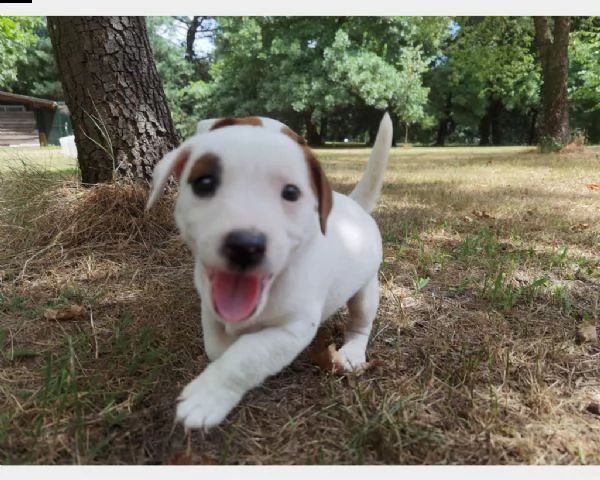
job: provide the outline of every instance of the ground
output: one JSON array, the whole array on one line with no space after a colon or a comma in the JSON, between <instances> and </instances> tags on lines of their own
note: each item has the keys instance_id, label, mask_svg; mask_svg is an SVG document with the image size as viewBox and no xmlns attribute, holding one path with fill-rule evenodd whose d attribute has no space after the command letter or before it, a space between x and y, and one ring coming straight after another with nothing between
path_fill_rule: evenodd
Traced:
<instances>
[{"instance_id":1,"label":"ground","mask_svg":"<svg viewBox=\"0 0 600 480\"><path fill-rule=\"evenodd\" d=\"M198 463L267 464L600 464L600 348L595 338L600 296L600 192L592 185L600 183L600 148L545 155L528 148L394 148L380 204L374 214L383 232L385 257L381 270L381 304L367 353L380 364L359 376L341 377L324 372L306 351L289 368L248 394L220 428L186 437L181 427L173 425L175 400L181 388L208 363L202 348L199 303L193 287L191 257L178 237L172 219L172 194L149 213L144 213L145 190L117 185L88 189L80 187L72 162L55 151L0 149L0 464L126 464L177 463L187 451ZM336 188L348 193L363 170L368 149L317 151ZM346 313L342 311L327 325L338 346ZM61 318L63 307L85 307Z\"/></svg>"}]
</instances>

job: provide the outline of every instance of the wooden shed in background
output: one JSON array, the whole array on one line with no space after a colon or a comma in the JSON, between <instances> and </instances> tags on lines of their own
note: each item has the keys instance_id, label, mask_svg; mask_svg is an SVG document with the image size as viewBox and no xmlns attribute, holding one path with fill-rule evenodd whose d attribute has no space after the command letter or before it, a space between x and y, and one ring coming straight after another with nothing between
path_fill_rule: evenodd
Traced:
<instances>
[{"instance_id":1,"label":"wooden shed in background","mask_svg":"<svg viewBox=\"0 0 600 480\"><path fill-rule=\"evenodd\" d=\"M0 146L46 146L53 126L55 115L58 105L55 101L0 91Z\"/></svg>"}]
</instances>

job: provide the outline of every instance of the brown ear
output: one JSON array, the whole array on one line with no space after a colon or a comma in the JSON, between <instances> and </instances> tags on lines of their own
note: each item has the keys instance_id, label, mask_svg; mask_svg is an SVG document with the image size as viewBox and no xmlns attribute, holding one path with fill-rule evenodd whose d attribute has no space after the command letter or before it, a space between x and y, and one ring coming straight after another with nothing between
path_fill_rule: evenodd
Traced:
<instances>
[{"instance_id":1,"label":"brown ear","mask_svg":"<svg viewBox=\"0 0 600 480\"><path fill-rule=\"evenodd\" d=\"M166 154L154 167L152 177L152 187L146 208L150 209L162 193L170 175L172 174L179 180L183 170L191 155L191 145L185 144L176 149Z\"/></svg>"},{"instance_id":2,"label":"brown ear","mask_svg":"<svg viewBox=\"0 0 600 480\"><path fill-rule=\"evenodd\" d=\"M320 227L323 234L326 235L326 229L327 219L333 207L333 192L330 184L321 165L310 148L308 147L304 138L285 125L281 130L282 133L289 137L302 147L310 174L311 178L311 186L318 200L318 207Z\"/></svg>"},{"instance_id":3,"label":"brown ear","mask_svg":"<svg viewBox=\"0 0 600 480\"><path fill-rule=\"evenodd\" d=\"M311 186L318 200L318 208L320 227L324 236L326 233L327 220L333 206L333 192L330 184L320 163L312 152L308 147L304 147L305 157L311 177Z\"/></svg>"},{"instance_id":4,"label":"brown ear","mask_svg":"<svg viewBox=\"0 0 600 480\"><path fill-rule=\"evenodd\" d=\"M211 126L210 131L229 126L236 125L245 125L262 126L262 120L257 117L243 117L239 118L231 117L226 117L217 121Z\"/></svg>"}]
</instances>

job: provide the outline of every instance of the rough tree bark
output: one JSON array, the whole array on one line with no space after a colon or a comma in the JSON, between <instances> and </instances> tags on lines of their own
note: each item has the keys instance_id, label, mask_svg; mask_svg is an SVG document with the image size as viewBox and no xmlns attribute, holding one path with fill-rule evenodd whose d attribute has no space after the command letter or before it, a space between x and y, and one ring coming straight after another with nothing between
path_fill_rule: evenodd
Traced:
<instances>
[{"instance_id":1,"label":"rough tree bark","mask_svg":"<svg viewBox=\"0 0 600 480\"><path fill-rule=\"evenodd\" d=\"M543 106L540 137L544 141L552 140L559 145L565 145L570 141L569 118L569 110L567 86L569 61L568 52L570 24L571 17L534 17L535 38L542 65L542 82L541 93Z\"/></svg>"},{"instance_id":2,"label":"rough tree bark","mask_svg":"<svg viewBox=\"0 0 600 480\"><path fill-rule=\"evenodd\" d=\"M47 17L48 29L55 54L67 105L70 110L83 183L90 184L110 182L116 173L131 180L151 180L153 165L178 143L160 79L152 55L144 17Z\"/></svg>"}]
</instances>

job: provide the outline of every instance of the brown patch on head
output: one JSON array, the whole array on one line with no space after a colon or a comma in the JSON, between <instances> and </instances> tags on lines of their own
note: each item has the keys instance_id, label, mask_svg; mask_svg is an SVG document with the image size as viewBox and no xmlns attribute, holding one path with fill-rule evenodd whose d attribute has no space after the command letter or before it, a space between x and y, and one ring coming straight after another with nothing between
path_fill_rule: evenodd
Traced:
<instances>
[{"instance_id":1,"label":"brown patch on head","mask_svg":"<svg viewBox=\"0 0 600 480\"><path fill-rule=\"evenodd\" d=\"M215 122L209 130L210 131L229 126L236 125L243 125L262 126L262 120L257 117L241 117L237 118L233 117L225 117Z\"/></svg>"},{"instance_id":2,"label":"brown patch on head","mask_svg":"<svg viewBox=\"0 0 600 480\"><path fill-rule=\"evenodd\" d=\"M327 219L333 207L333 192L330 184L320 163L310 148L303 146L304 153L311 179L311 186L318 200L318 206L319 220L322 233L325 234L326 230Z\"/></svg>"},{"instance_id":3,"label":"brown patch on head","mask_svg":"<svg viewBox=\"0 0 600 480\"><path fill-rule=\"evenodd\" d=\"M296 142L301 145L306 145L306 140L301 136L286 126L282 128L281 132L289 137Z\"/></svg>"},{"instance_id":4,"label":"brown patch on head","mask_svg":"<svg viewBox=\"0 0 600 480\"><path fill-rule=\"evenodd\" d=\"M201 177L209 175L214 177L220 183L221 172L222 170L220 157L218 155L211 153L206 153L199 158L194 164L187 179L189 185L191 184Z\"/></svg>"},{"instance_id":5,"label":"brown patch on head","mask_svg":"<svg viewBox=\"0 0 600 480\"><path fill-rule=\"evenodd\" d=\"M176 178L179 179L188 160L191 152L191 148L184 148L179 152L177 153L177 157L174 164L173 171Z\"/></svg>"},{"instance_id":6,"label":"brown patch on head","mask_svg":"<svg viewBox=\"0 0 600 480\"><path fill-rule=\"evenodd\" d=\"M311 187L318 200L318 207L320 227L323 234L326 234L326 229L327 219L331 211L333 204L333 192L330 184L320 163L312 151L308 146L304 138L285 125L281 130L282 133L290 138L302 147L310 175Z\"/></svg>"}]
</instances>

